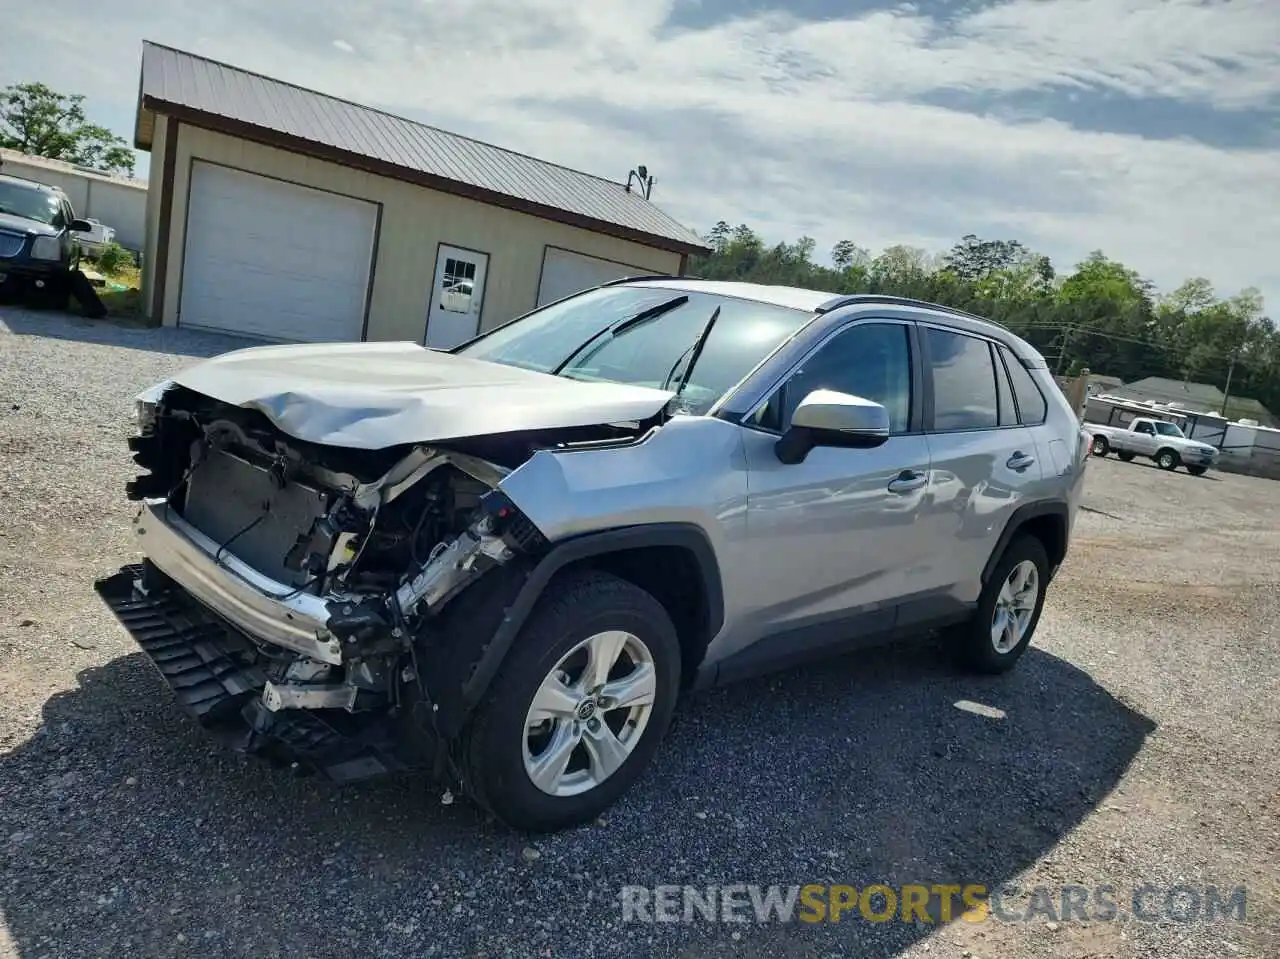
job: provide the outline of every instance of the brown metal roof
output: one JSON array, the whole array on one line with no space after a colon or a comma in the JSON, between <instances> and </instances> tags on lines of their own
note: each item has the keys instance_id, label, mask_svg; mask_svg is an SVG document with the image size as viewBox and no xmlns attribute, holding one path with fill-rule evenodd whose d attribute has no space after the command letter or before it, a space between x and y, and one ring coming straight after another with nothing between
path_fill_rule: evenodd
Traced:
<instances>
[{"instance_id":1,"label":"brown metal roof","mask_svg":"<svg viewBox=\"0 0 1280 959\"><path fill-rule=\"evenodd\" d=\"M151 42L144 42L136 146L148 149L156 113L444 191L680 253L702 253L708 249L700 238L636 192L626 192L624 185Z\"/></svg>"}]
</instances>

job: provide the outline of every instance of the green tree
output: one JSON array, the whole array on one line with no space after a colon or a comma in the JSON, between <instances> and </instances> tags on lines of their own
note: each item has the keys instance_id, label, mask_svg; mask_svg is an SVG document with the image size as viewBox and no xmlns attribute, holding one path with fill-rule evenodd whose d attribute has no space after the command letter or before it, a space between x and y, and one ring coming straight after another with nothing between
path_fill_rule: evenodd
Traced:
<instances>
[{"instance_id":1,"label":"green tree","mask_svg":"<svg viewBox=\"0 0 1280 959\"><path fill-rule=\"evenodd\" d=\"M918 298L977 313L1011 329L1034 345L1058 372L1075 372L1085 368L1129 382L1149 376L1191 377L1223 387L1230 371L1232 397L1253 397L1280 414L1280 332L1266 315L1261 296L1254 288L1221 300L1207 279L1194 277L1163 297L1134 270L1096 250L1067 275L1059 278L1050 259L1013 240L985 241L970 233L940 258L914 246L890 246L874 257L846 239L831 250L832 268L812 262L814 242L809 238L769 245L746 224L731 229L722 222L712 231L714 252L691 262L691 273L702 277L788 285L842 293L875 293Z\"/></svg>"},{"instance_id":2,"label":"green tree","mask_svg":"<svg viewBox=\"0 0 1280 959\"><path fill-rule=\"evenodd\" d=\"M1029 252L1020 242L1007 240L982 240L973 234L968 234L945 255L944 265L959 277L972 282L982 280L999 271L1005 270L1024 261Z\"/></svg>"},{"instance_id":3,"label":"green tree","mask_svg":"<svg viewBox=\"0 0 1280 959\"><path fill-rule=\"evenodd\" d=\"M101 170L133 174L134 154L126 141L103 127L88 123L83 108L84 96L59 94L42 83L35 82L12 85L0 90L0 146L31 154L65 161Z\"/></svg>"},{"instance_id":4,"label":"green tree","mask_svg":"<svg viewBox=\"0 0 1280 959\"><path fill-rule=\"evenodd\" d=\"M844 271L854 267L866 267L870 261L869 251L846 239L836 243L831 251L831 258L837 269Z\"/></svg>"}]
</instances>

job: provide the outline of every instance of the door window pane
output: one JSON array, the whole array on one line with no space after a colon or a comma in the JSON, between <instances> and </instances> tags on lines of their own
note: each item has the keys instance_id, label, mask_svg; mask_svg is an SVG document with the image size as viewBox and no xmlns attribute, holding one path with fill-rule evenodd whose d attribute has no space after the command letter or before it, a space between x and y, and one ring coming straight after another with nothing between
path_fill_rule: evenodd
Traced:
<instances>
[{"instance_id":1,"label":"door window pane","mask_svg":"<svg viewBox=\"0 0 1280 959\"><path fill-rule=\"evenodd\" d=\"M769 401L752 419L754 425L781 432L788 426L794 409L810 392L827 389L872 400L886 407L889 415L891 433L902 433L909 429L911 398L911 362L907 327L899 324L873 324L857 325L839 334L803 363Z\"/></svg>"},{"instance_id":2,"label":"door window pane","mask_svg":"<svg viewBox=\"0 0 1280 959\"><path fill-rule=\"evenodd\" d=\"M935 431L969 430L991 428L998 426L998 403L992 357L987 341L962 334L935 328L926 328L924 332L928 338L931 373L933 380L934 408L933 427Z\"/></svg>"},{"instance_id":3,"label":"door window pane","mask_svg":"<svg viewBox=\"0 0 1280 959\"><path fill-rule=\"evenodd\" d=\"M471 309L472 297L474 293L474 282L476 271L476 263L472 261L450 258L445 259L445 267L440 279L440 295L439 306L446 311L462 313L468 313Z\"/></svg>"},{"instance_id":4,"label":"door window pane","mask_svg":"<svg viewBox=\"0 0 1280 959\"><path fill-rule=\"evenodd\" d=\"M1001 346L1001 351L1012 382L1017 401L1022 425L1038 425L1044 422L1047 414L1047 402L1031 375L1010 351Z\"/></svg>"}]
</instances>

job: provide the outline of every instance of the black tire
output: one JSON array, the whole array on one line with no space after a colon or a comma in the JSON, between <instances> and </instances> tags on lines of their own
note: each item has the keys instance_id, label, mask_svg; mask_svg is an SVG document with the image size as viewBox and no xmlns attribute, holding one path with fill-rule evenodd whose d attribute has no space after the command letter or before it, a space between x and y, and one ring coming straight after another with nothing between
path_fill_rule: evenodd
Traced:
<instances>
[{"instance_id":1,"label":"black tire","mask_svg":"<svg viewBox=\"0 0 1280 959\"><path fill-rule=\"evenodd\" d=\"M1156 463L1159 468L1163 470L1170 471L1176 470L1181 463L1180 458L1176 451L1171 449L1166 448L1158 451L1155 458Z\"/></svg>"},{"instance_id":2,"label":"black tire","mask_svg":"<svg viewBox=\"0 0 1280 959\"><path fill-rule=\"evenodd\" d=\"M1110 451L1110 447L1109 442L1105 436L1099 435L1095 435L1092 440L1091 447L1091 453L1096 456L1105 457Z\"/></svg>"},{"instance_id":3,"label":"black tire","mask_svg":"<svg viewBox=\"0 0 1280 959\"><path fill-rule=\"evenodd\" d=\"M681 652L677 633L666 610L650 594L623 579L590 570L553 579L515 641L465 734L462 753L466 791L482 806L513 829L544 833L591 822L612 804L642 775L670 724L679 689ZM588 637L606 630L623 630L640 639L652 655L656 680L653 708L641 737L620 767L599 785L574 796L555 796L541 790L532 782L524 766L525 720L539 686L567 653Z\"/></svg>"},{"instance_id":4,"label":"black tire","mask_svg":"<svg viewBox=\"0 0 1280 959\"><path fill-rule=\"evenodd\" d=\"M1049 567L1048 555L1042 542L1034 536L1019 534L1014 537L997 563L980 597L977 610L972 619L956 628L950 639L954 644L954 651L961 665L972 671L990 674L1002 673L1012 668L1030 643L1042 612L1048 583ZM1016 646L1004 653L997 650L992 640L991 631L1000 591L1015 567L1028 559L1034 564L1038 575L1039 589L1034 608L1024 634Z\"/></svg>"},{"instance_id":5,"label":"black tire","mask_svg":"<svg viewBox=\"0 0 1280 959\"><path fill-rule=\"evenodd\" d=\"M1188 466L1187 468L1188 472L1194 476L1202 476L1206 473L1208 468L1204 466Z\"/></svg>"},{"instance_id":6,"label":"black tire","mask_svg":"<svg viewBox=\"0 0 1280 959\"><path fill-rule=\"evenodd\" d=\"M1117 457L1124 462L1131 462L1135 457L1134 452L1124 451L1117 452Z\"/></svg>"}]
</instances>

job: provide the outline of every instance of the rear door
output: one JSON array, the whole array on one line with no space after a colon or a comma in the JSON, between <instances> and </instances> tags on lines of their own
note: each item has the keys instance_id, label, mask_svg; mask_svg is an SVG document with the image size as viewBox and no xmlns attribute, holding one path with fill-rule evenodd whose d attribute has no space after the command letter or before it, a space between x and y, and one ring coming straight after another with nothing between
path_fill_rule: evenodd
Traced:
<instances>
[{"instance_id":1,"label":"rear door","mask_svg":"<svg viewBox=\"0 0 1280 959\"><path fill-rule=\"evenodd\" d=\"M914 569L908 583L909 594L934 607L941 597L964 603L975 602L981 590L981 573L1008 521L1042 477L1042 467L1032 430L1020 423L1010 381L995 342L942 326L919 324L926 379L925 425L930 458L929 496L922 521L929 530L936 547L930 561Z\"/></svg>"}]
</instances>

